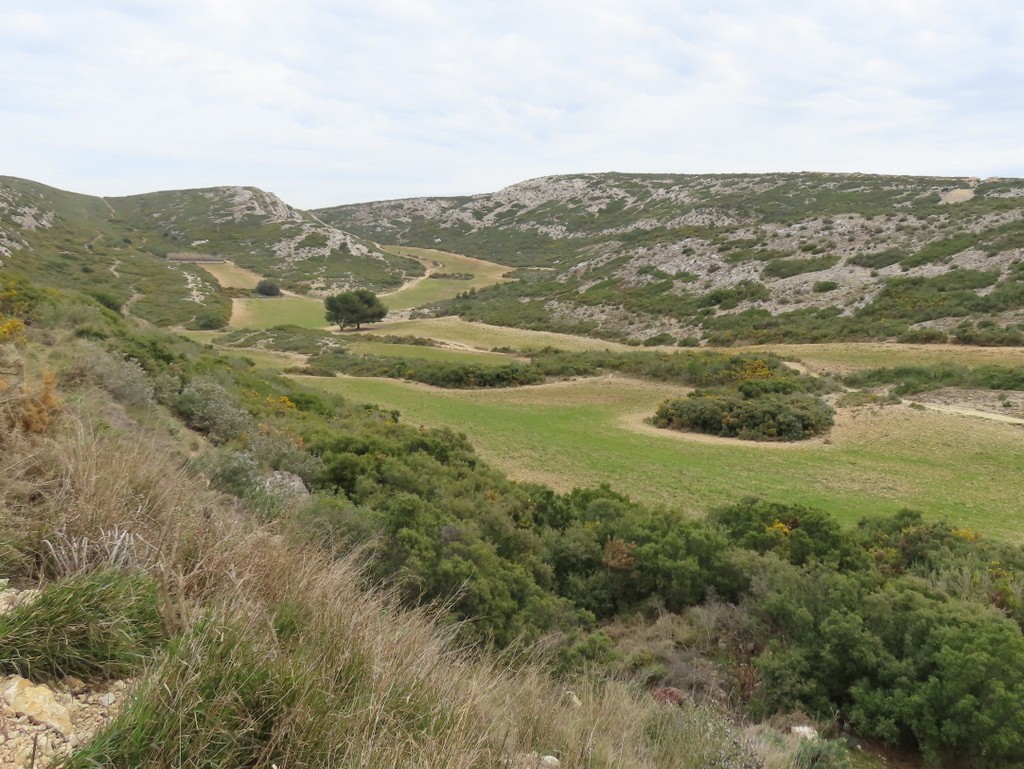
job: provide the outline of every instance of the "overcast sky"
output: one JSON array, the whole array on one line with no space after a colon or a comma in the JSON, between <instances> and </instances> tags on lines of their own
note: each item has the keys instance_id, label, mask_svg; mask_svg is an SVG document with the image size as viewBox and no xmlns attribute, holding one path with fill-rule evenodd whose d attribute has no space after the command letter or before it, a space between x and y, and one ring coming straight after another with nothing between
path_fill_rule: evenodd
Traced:
<instances>
[{"instance_id":1,"label":"overcast sky","mask_svg":"<svg viewBox=\"0 0 1024 769\"><path fill-rule=\"evenodd\" d=\"M487 192L536 175L593 171L696 172L829 170L936 175L1024 176L1024 1L1001 0L417 0L0 0L0 175L20 176L78 192L107 195L229 184L253 185L275 192L294 205L307 208L386 198Z\"/></svg>"}]
</instances>

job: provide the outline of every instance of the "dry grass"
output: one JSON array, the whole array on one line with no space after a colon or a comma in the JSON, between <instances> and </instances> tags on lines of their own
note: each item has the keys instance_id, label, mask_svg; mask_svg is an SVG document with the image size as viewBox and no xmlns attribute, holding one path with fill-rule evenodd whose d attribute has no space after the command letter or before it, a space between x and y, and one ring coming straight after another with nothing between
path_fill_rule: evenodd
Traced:
<instances>
[{"instance_id":1,"label":"dry grass","mask_svg":"<svg viewBox=\"0 0 1024 769\"><path fill-rule=\"evenodd\" d=\"M226 261L221 263L203 262L196 262L198 266L212 275L222 287L248 289L254 289L262 277L255 273L239 267L231 262Z\"/></svg>"}]
</instances>

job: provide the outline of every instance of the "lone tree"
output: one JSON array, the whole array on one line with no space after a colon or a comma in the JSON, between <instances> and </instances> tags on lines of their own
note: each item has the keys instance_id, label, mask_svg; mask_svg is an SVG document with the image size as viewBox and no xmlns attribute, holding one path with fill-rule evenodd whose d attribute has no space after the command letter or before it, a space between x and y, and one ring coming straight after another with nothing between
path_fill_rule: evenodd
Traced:
<instances>
[{"instance_id":1,"label":"lone tree","mask_svg":"<svg viewBox=\"0 0 1024 769\"><path fill-rule=\"evenodd\" d=\"M370 323L382 320L387 314L387 309L372 291L365 289L358 289L330 296L324 299L325 311L325 319L332 323L337 323L341 329L349 325L355 325L357 331L362 323Z\"/></svg>"}]
</instances>

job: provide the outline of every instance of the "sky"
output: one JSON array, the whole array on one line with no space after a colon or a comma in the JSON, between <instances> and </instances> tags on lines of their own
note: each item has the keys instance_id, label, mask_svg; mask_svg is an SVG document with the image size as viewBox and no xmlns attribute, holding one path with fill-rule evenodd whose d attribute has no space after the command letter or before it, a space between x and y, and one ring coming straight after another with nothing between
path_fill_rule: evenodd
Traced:
<instances>
[{"instance_id":1,"label":"sky","mask_svg":"<svg viewBox=\"0 0 1024 769\"><path fill-rule=\"evenodd\" d=\"M0 175L20 176L71 191L107 196L220 185L256 185L303 209L408 196L477 194L543 175L605 171L683 173L822 171L964 176L1024 176L1024 2L1009 0L722 0L38 0L0 0Z\"/></svg>"}]
</instances>

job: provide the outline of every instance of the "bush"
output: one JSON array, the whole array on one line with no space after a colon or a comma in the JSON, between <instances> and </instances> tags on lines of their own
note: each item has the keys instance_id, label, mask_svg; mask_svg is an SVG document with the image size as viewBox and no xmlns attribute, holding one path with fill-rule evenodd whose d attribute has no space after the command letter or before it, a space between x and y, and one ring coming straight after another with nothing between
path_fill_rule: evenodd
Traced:
<instances>
[{"instance_id":1,"label":"bush","mask_svg":"<svg viewBox=\"0 0 1024 769\"><path fill-rule=\"evenodd\" d=\"M264 279L259 281L254 289L255 293L265 297L280 296L281 294L281 290L278 284L268 279Z\"/></svg>"},{"instance_id":2,"label":"bush","mask_svg":"<svg viewBox=\"0 0 1024 769\"><path fill-rule=\"evenodd\" d=\"M97 385L109 393L122 405L152 405L154 401L154 387L139 361L134 358L121 358L93 344L82 344L82 349L64 369L59 378L63 384L88 381Z\"/></svg>"},{"instance_id":3,"label":"bush","mask_svg":"<svg viewBox=\"0 0 1024 769\"><path fill-rule=\"evenodd\" d=\"M252 422L249 413L237 405L233 397L219 384L206 380L198 380L187 385L176 399L175 408L190 427L206 434L215 444L222 444L246 430Z\"/></svg>"},{"instance_id":4,"label":"bush","mask_svg":"<svg viewBox=\"0 0 1024 769\"><path fill-rule=\"evenodd\" d=\"M834 411L820 399L803 394L766 394L750 400L729 392L697 390L684 399L667 401L660 406L652 421L657 427L681 430L690 430L726 437L736 437L749 440L773 440L788 441L805 439L825 432L832 426Z\"/></svg>"},{"instance_id":5,"label":"bush","mask_svg":"<svg viewBox=\"0 0 1024 769\"><path fill-rule=\"evenodd\" d=\"M825 293L830 292L838 288L838 283L835 281L828 280L824 281L818 281L813 284L813 291L816 293Z\"/></svg>"}]
</instances>

